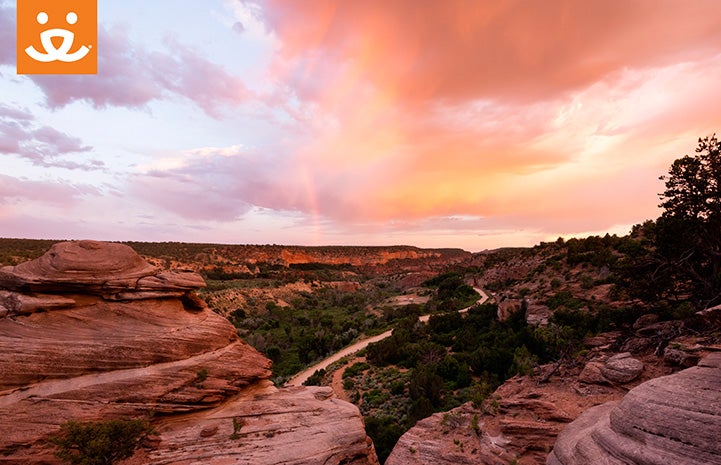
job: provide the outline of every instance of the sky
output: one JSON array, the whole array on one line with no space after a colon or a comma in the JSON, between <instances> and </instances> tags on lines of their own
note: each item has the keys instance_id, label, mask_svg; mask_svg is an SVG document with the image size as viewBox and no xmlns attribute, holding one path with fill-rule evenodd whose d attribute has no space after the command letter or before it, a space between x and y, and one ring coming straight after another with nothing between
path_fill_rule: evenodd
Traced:
<instances>
[{"instance_id":1,"label":"sky","mask_svg":"<svg viewBox=\"0 0 721 465\"><path fill-rule=\"evenodd\" d=\"M472 251L508 246L528 246L562 237L628 233L632 225L657 217L663 175L675 158L693 153L698 139L721 129L721 11L716 0L524 0L258 0L98 0L98 75L17 75L15 1L0 0L0 232L1 237L315 245L413 245L423 247L457 247Z\"/></svg>"}]
</instances>

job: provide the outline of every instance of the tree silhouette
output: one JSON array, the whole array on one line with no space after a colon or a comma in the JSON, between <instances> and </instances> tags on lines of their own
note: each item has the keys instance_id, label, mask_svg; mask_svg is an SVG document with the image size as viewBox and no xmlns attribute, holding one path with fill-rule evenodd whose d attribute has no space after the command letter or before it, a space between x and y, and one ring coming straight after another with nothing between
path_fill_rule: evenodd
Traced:
<instances>
[{"instance_id":1,"label":"tree silhouette","mask_svg":"<svg viewBox=\"0 0 721 465\"><path fill-rule=\"evenodd\" d=\"M662 176L666 189L660 196L663 214L657 221L655 231L656 251L662 265L658 270L658 274L670 277L674 287L673 292L682 300L691 300L701 307L707 307L721 303L721 157L719 141L715 135L700 139L694 156L685 156L674 161L667 176Z\"/></svg>"}]
</instances>

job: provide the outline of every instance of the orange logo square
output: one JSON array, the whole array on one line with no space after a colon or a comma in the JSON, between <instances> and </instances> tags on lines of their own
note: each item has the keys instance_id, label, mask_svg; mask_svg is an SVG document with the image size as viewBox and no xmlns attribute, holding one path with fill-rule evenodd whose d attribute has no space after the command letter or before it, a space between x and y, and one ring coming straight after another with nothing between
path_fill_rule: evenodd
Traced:
<instances>
[{"instance_id":1,"label":"orange logo square","mask_svg":"<svg viewBox=\"0 0 721 465\"><path fill-rule=\"evenodd\" d=\"M17 74L97 74L97 0L17 0Z\"/></svg>"}]
</instances>

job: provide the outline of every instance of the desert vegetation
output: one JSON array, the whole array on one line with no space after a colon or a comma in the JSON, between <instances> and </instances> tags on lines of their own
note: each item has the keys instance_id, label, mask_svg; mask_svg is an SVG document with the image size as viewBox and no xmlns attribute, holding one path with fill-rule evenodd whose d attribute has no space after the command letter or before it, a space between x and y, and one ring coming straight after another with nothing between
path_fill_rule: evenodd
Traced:
<instances>
[{"instance_id":1,"label":"desert vegetation","mask_svg":"<svg viewBox=\"0 0 721 465\"><path fill-rule=\"evenodd\" d=\"M89 422L68 421L61 426L60 434L50 440L56 448L56 456L69 465L112 465L123 459L131 457L143 440L153 433L153 429L147 420L141 419L114 419L105 421Z\"/></svg>"}]
</instances>

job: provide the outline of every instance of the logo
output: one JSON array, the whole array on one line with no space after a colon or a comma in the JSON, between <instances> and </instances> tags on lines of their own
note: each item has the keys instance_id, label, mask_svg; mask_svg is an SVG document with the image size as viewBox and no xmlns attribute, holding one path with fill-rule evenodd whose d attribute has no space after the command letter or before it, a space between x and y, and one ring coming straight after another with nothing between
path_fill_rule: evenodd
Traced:
<instances>
[{"instance_id":1,"label":"logo","mask_svg":"<svg viewBox=\"0 0 721 465\"><path fill-rule=\"evenodd\" d=\"M17 74L97 74L97 0L17 0Z\"/></svg>"}]
</instances>

